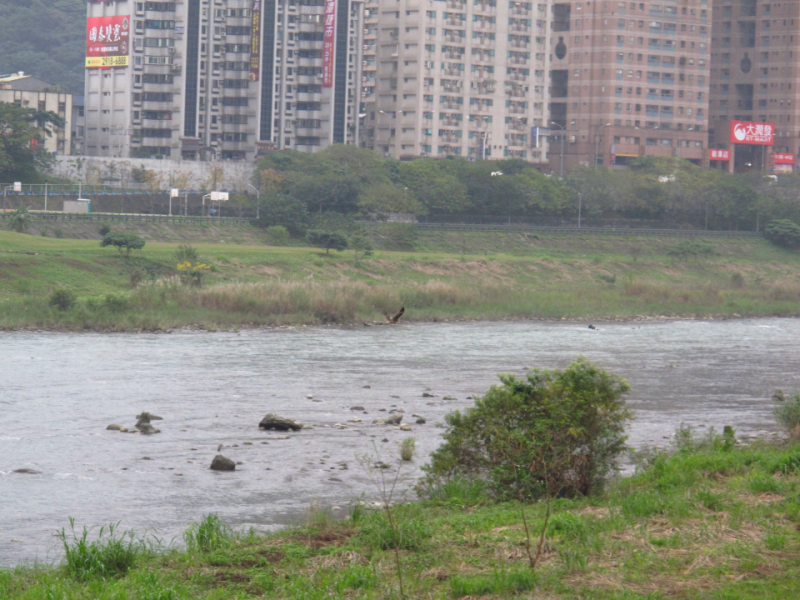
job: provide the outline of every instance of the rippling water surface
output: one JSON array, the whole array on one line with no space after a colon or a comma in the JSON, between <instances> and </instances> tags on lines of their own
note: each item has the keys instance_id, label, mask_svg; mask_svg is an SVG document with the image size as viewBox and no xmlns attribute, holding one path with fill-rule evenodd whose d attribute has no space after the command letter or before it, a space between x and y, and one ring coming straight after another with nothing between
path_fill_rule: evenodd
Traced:
<instances>
[{"instance_id":1,"label":"rippling water surface","mask_svg":"<svg viewBox=\"0 0 800 600\"><path fill-rule=\"evenodd\" d=\"M485 391L499 371L521 373L526 366L564 367L580 353L626 377L634 388L629 398L636 415L629 434L634 446L662 444L681 422L719 427L729 423L743 432L774 428L770 397L776 386L790 392L800 390L800 319L602 325L596 332L576 324L508 323L436 324L346 329L314 329L259 331L225 334L122 335L13 333L0 335L0 566L62 558L53 533L74 517L79 527L115 523L170 540L208 512L216 512L233 524L272 528L297 519L311 502L343 506L363 495L375 495L355 455L374 452L373 446L396 458L396 442L409 435L416 437L419 456L407 473L410 481L419 474L418 466L438 444L444 413L470 403L466 396ZM258 431L257 423L266 412L276 412L314 426L281 440L281 433ZM142 436L104 430L112 422L132 427L142 409L162 416L160 435ZM371 424L394 405L404 409L412 434ZM217 473L207 469L221 442L226 456L242 463L234 473ZM426 425L413 425L412 412L426 417ZM35 469L40 475L12 473L19 468ZM362 405L368 414L349 410ZM421 397L428 388L435 398Z\"/></svg>"}]
</instances>

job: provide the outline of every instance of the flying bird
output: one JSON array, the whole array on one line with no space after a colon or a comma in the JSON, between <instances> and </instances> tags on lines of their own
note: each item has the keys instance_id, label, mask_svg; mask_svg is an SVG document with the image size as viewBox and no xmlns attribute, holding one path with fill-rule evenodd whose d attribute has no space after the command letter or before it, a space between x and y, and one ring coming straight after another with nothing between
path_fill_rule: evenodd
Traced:
<instances>
[{"instance_id":1,"label":"flying bird","mask_svg":"<svg viewBox=\"0 0 800 600\"><path fill-rule=\"evenodd\" d=\"M396 324L402 316L404 313L404 307L401 307L400 311L393 317L386 313L384 313L389 323Z\"/></svg>"}]
</instances>

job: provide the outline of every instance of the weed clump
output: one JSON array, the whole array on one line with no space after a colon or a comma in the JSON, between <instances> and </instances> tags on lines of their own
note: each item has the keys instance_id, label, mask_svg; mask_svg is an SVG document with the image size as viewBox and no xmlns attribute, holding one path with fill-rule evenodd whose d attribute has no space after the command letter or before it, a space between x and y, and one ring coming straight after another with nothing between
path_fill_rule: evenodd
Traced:
<instances>
[{"instance_id":1,"label":"weed clump","mask_svg":"<svg viewBox=\"0 0 800 600\"><path fill-rule=\"evenodd\" d=\"M800 439L800 394L795 394L774 409L774 415L777 423L791 435L795 439Z\"/></svg>"},{"instance_id":2,"label":"weed clump","mask_svg":"<svg viewBox=\"0 0 800 600\"><path fill-rule=\"evenodd\" d=\"M127 531L118 536L116 524L100 528L97 539L93 542L88 540L89 531L85 526L81 535L75 534L74 519L70 518L72 537L70 541L64 528L57 534L66 552L66 569L71 576L81 582L97 579L103 579L123 576L134 567L139 559L147 550L143 541L137 541L132 531Z\"/></svg>"},{"instance_id":3,"label":"weed clump","mask_svg":"<svg viewBox=\"0 0 800 600\"><path fill-rule=\"evenodd\" d=\"M402 441L400 451L402 460L407 461L411 461L415 452L415 438L411 437L407 437Z\"/></svg>"},{"instance_id":4,"label":"weed clump","mask_svg":"<svg viewBox=\"0 0 800 600\"><path fill-rule=\"evenodd\" d=\"M184 533L184 539L189 550L204 553L206 553L229 546L234 538L233 530L216 514L209 514L198 523L192 524Z\"/></svg>"}]
</instances>

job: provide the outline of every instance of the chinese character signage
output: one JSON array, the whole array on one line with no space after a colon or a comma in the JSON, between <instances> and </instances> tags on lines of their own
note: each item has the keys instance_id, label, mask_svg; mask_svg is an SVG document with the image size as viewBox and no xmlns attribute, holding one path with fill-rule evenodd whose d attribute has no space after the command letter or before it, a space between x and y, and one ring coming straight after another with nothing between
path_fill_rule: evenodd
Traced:
<instances>
[{"instance_id":1,"label":"chinese character signage","mask_svg":"<svg viewBox=\"0 0 800 600\"><path fill-rule=\"evenodd\" d=\"M335 35L335 20L336 0L325 0L324 27L323 50L323 81L322 86L329 88L333 86L334 41Z\"/></svg>"},{"instance_id":2,"label":"chinese character signage","mask_svg":"<svg viewBox=\"0 0 800 600\"><path fill-rule=\"evenodd\" d=\"M709 155L710 160L730 161L730 150L714 149L709 150L710 157Z\"/></svg>"},{"instance_id":3,"label":"chinese character signage","mask_svg":"<svg viewBox=\"0 0 800 600\"><path fill-rule=\"evenodd\" d=\"M88 19L87 28L87 38L86 69L98 68L127 67L129 63L130 16L115 16L113 17L94 17Z\"/></svg>"},{"instance_id":4,"label":"chinese character signage","mask_svg":"<svg viewBox=\"0 0 800 600\"><path fill-rule=\"evenodd\" d=\"M260 76L261 29L261 8L262 0L252 0L252 5L251 9L252 21L251 53L250 62L250 81L258 81Z\"/></svg>"},{"instance_id":5,"label":"chinese character signage","mask_svg":"<svg viewBox=\"0 0 800 600\"><path fill-rule=\"evenodd\" d=\"M760 145L773 145L775 129L773 123L764 123L741 121L731 121L730 142L737 144Z\"/></svg>"},{"instance_id":6,"label":"chinese character signage","mask_svg":"<svg viewBox=\"0 0 800 600\"><path fill-rule=\"evenodd\" d=\"M795 155L792 153L773 153L772 157L774 164L787 164L792 165L795 161Z\"/></svg>"}]
</instances>

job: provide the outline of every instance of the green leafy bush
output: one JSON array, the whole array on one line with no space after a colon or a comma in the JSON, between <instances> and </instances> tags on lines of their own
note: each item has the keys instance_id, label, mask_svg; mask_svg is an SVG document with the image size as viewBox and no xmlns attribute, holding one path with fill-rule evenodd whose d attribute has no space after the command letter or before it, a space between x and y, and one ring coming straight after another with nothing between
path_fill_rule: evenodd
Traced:
<instances>
[{"instance_id":1,"label":"green leafy bush","mask_svg":"<svg viewBox=\"0 0 800 600\"><path fill-rule=\"evenodd\" d=\"M102 223L98 228L98 232L101 236L105 236L111 232L111 226L107 223Z\"/></svg>"},{"instance_id":2,"label":"green leafy bush","mask_svg":"<svg viewBox=\"0 0 800 600\"><path fill-rule=\"evenodd\" d=\"M100 243L101 247L112 246L116 247L122 256L124 249L126 258L129 257L131 250L141 250L145 245L145 240L137 235L128 233L114 232L109 232Z\"/></svg>"},{"instance_id":3,"label":"green leafy bush","mask_svg":"<svg viewBox=\"0 0 800 600\"><path fill-rule=\"evenodd\" d=\"M685 240L674 247L666 251L668 255L680 258L688 258L697 257L702 255L709 256L716 254L716 252L713 244L704 240L696 241Z\"/></svg>"},{"instance_id":4,"label":"green leafy bush","mask_svg":"<svg viewBox=\"0 0 800 600\"><path fill-rule=\"evenodd\" d=\"M626 449L624 428L630 417L623 397L630 389L627 381L580 357L564 370L532 370L523 381L511 375L499 375L502 385L493 385L484 396L476 399L475 406L447 414L443 445L431 455L431 463L423 468L427 473L421 488L436 489L444 481L458 477L483 480L497 498L532 498L544 495L563 495L588 494L598 487L615 466L617 457Z\"/></svg>"},{"instance_id":5,"label":"green leafy bush","mask_svg":"<svg viewBox=\"0 0 800 600\"><path fill-rule=\"evenodd\" d=\"M199 263L199 258L197 250L189 244L180 244L173 255L174 259L177 263L183 263L187 262L194 263Z\"/></svg>"},{"instance_id":6,"label":"green leafy bush","mask_svg":"<svg viewBox=\"0 0 800 600\"><path fill-rule=\"evenodd\" d=\"M765 236L769 241L778 246L789 249L800 248L800 226L792 221L785 219L780 219L769 222L765 228Z\"/></svg>"},{"instance_id":7,"label":"green leafy bush","mask_svg":"<svg viewBox=\"0 0 800 600\"><path fill-rule=\"evenodd\" d=\"M266 231L269 237L271 243L275 246L285 246L289 244L290 236L288 229L281 225L275 225L273 226L267 227Z\"/></svg>"},{"instance_id":8,"label":"green leafy bush","mask_svg":"<svg viewBox=\"0 0 800 600\"><path fill-rule=\"evenodd\" d=\"M334 249L340 251L347 249L348 243L344 235L326 230L309 230L306 234L306 241L312 246L319 248L324 248L327 255L330 249Z\"/></svg>"},{"instance_id":9,"label":"green leafy bush","mask_svg":"<svg viewBox=\"0 0 800 600\"><path fill-rule=\"evenodd\" d=\"M70 290L61 288L54 290L51 295L49 301L49 305L58 309L59 310L64 311L68 310L74 306L76 302L76 295Z\"/></svg>"}]
</instances>

